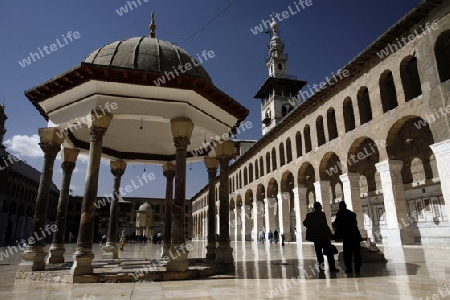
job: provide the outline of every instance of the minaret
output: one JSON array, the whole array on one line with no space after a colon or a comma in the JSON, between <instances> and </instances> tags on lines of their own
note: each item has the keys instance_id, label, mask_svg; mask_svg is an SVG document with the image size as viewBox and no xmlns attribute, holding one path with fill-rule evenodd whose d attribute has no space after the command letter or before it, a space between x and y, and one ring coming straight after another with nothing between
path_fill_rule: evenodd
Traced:
<instances>
[{"instance_id":1,"label":"minaret","mask_svg":"<svg viewBox=\"0 0 450 300\"><path fill-rule=\"evenodd\" d=\"M298 80L295 76L288 75L287 70L287 56L285 52L285 44L279 36L279 27L272 14L271 33L271 38L269 48L269 56L266 64L268 68L269 74L268 78L254 97L261 100L262 135L264 135L279 123L288 113L294 109L293 105L298 102L298 93L307 82Z\"/></svg>"}]
</instances>

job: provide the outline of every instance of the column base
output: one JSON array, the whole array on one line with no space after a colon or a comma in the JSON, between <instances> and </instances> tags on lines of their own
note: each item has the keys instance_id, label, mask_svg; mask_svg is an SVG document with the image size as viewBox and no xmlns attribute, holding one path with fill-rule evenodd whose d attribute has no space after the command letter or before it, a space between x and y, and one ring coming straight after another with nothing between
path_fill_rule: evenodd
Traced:
<instances>
[{"instance_id":1,"label":"column base","mask_svg":"<svg viewBox=\"0 0 450 300\"><path fill-rule=\"evenodd\" d=\"M117 259L118 257L118 246L116 242L106 242L105 248L104 246L103 248L102 259Z\"/></svg>"},{"instance_id":2,"label":"column base","mask_svg":"<svg viewBox=\"0 0 450 300\"><path fill-rule=\"evenodd\" d=\"M170 255L169 252L170 248L170 244L164 244L163 243L161 256L162 258L166 256L168 257Z\"/></svg>"},{"instance_id":3,"label":"column base","mask_svg":"<svg viewBox=\"0 0 450 300\"><path fill-rule=\"evenodd\" d=\"M47 263L51 264L56 263L64 263L64 257L65 249L64 244L51 244L49 251L49 255L47 259Z\"/></svg>"},{"instance_id":4,"label":"column base","mask_svg":"<svg viewBox=\"0 0 450 300\"><path fill-rule=\"evenodd\" d=\"M18 271L44 271L46 266L45 259L47 252L45 252L45 247L43 246L27 246L27 250L22 254L21 255L22 261L19 265Z\"/></svg>"},{"instance_id":5,"label":"column base","mask_svg":"<svg viewBox=\"0 0 450 300\"><path fill-rule=\"evenodd\" d=\"M232 254L233 250L229 244L219 244L219 245L216 250L216 257L215 262L218 263L228 264L232 264L234 263L234 259Z\"/></svg>"},{"instance_id":6,"label":"column base","mask_svg":"<svg viewBox=\"0 0 450 300\"><path fill-rule=\"evenodd\" d=\"M181 271L181 272L185 271L189 269L188 256L189 251L186 248L184 244L180 245L172 245L169 250L169 260L166 266L166 271Z\"/></svg>"},{"instance_id":7,"label":"column base","mask_svg":"<svg viewBox=\"0 0 450 300\"><path fill-rule=\"evenodd\" d=\"M216 258L216 247L215 242L214 244L210 244L205 247L207 248L206 259L209 261L214 261Z\"/></svg>"},{"instance_id":8,"label":"column base","mask_svg":"<svg viewBox=\"0 0 450 300\"><path fill-rule=\"evenodd\" d=\"M75 276L84 275L89 275L93 274L92 259L93 261L94 255L91 249L87 248L77 248L76 252L73 255L73 265L71 269L71 274Z\"/></svg>"}]
</instances>

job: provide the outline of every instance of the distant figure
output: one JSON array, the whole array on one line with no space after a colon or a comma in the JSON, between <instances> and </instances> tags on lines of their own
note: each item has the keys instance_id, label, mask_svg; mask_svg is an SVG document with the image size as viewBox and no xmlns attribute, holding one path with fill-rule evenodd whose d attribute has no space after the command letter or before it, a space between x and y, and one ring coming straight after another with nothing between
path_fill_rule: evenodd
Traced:
<instances>
[{"instance_id":1,"label":"distant figure","mask_svg":"<svg viewBox=\"0 0 450 300\"><path fill-rule=\"evenodd\" d=\"M339 204L339 210L336 215L336 218L332 225L336 228L335 237L343 240L343 252L344 260L346 268L346 274L353 274L352 264L352 260L354 255L354 270L356 274L360 273L361 263L360 241L363 241L357 225L357 221L355 213L347 209L347 205L343 200Z\"/></svg>"},{"instance_id":2,"label":"distant figure","mask_svg":"<svg viewBox=\"0 0 450 300\"><path fill-rule=\"evenodd\" d=\"M277 229L276 228L273 234L274 238L274 242L277 243L278 243L279 237L279 233Z\"/></svg>"},{"instance_id":3,"label":"distant figure","mask_svg":"<svg viewBox=\"0 0 450 300\"><path fill-rule=\"evenodd\" d=\"M107 240L107 236L105 235L103 235L101 240L100 244L106 244Z\"/></svg>"},{"instance_id":4,"label":"distant figure","mask_svg":"<svg viewBox=\"0 0 450 300\"><path fill-rule=\"evenodd\" d=\"M268 235L268 239L270 242L271 243L272 243L273 235L272 231L269 229Z\"/></svg>"},{"instance_id":5,"label":"distant figure","mask_svg":"<svg viewBox=\"0 0 450 300\"><path fill-rule=\"evenodd\" d=\"M126 239L126 234L125 230L122 230L122 232L119 245L119 249L123 251L124 245L125 245L127 240Z\"/></svg>"},{"instance_id":6,"label":"distant figure","mask_svg":"<svg viewBox=\"0 0 450 300\"><path fill-rule=\"evenodd\" d=\"M284 242L285 240L285 235L283 234L281 234L281 239L282 243L281 241L281 246L285 246Z\"/></svg>"},{"instance_id":7,"label":"distant figure","mask_svg":"<svg viewBox=\"0 0 450 300\"><path fill-rule=\"evenodd\" d=\"M264 243L264 241L265 235L263 230L261 229L259 232L259 239L260 243Z\"/></svg>"},{"instance_id":8,"label":"distant figure","mask_svg":"<svg viewBox=\"0 0 450 300\"><path fill-rule=\"evenodd\" d=\"M303 225L307 227L306 234L306 240L314 242L314 246L317 258L319 265L319 270L321 273L324 272L324 262L323 251L327 246L331 245L331 241L330 243L332 233L327 223L326 216L324 212L322 212L322 206L320 202L314 202L314 211L307 214L306 218L303 222ZM340 270L335 267L335 260L333 254L329 254L327 257L328 263L330 268L330 272L337 272Z\"/></svg>"},{"instance_id":9,"label":"distant figure","mask_svg":"<svg viewBox=\"0 0 450 300\"><path fill-rule=\"evenodd\" d=\"M72 241L74 238L73 234L71 233L73 232L69 232L69 237L68 235L69 241L69 243L72 243Z\"/></svg>"}]
</instances>

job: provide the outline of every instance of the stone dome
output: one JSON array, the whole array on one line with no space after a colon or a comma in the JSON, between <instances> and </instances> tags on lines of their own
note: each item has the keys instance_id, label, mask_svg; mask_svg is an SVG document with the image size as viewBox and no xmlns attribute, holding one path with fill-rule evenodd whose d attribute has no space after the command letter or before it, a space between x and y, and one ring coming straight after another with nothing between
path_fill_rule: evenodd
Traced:
<instances>
[{"instance_id":1,"label":"stone dome","mask_svg":"<svg viewBox=\"0 0 450 300\"><path fill-rule=\"evenodd\" d=\"M151 205L148 203L146 202L139 207L139 211L153 211L153 209Z\"/></svg>"},{"instance_id":2,"label":"stone dome","mask_svg":"<svg viewBox=\"0 0 450 300\"><path fill-rule=\"evenodd\" d=\"M180 76L193 76L201 78L207 83L212 84L212 80L203 67L199 64L198 60L196 60L184 50L177 46L165 41L150 37L136 37L128 39L112 42L96 50L86 57L84 62L92 64L131 69L162 73L169 71L175 74L174 67L176 68ZM189 70L183 67L189 62L192 68ZM185 72L181 73L179 68L180 64Z\"/></svg>"}]
</instances>

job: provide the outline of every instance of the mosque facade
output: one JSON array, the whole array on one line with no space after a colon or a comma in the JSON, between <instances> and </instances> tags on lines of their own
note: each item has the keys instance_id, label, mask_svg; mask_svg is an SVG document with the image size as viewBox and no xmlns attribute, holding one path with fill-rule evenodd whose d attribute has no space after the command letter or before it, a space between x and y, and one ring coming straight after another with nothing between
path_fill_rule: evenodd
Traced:
<instances>
[{"instance_id":1,"label":"mosque facade","mask_svg":"<svg viewBox=\"0 0 450 300\"><path fill-rule=\"evenodd\" d=\"M450 241L449 217L450 213L450 128L448 118L450 111L450 30L449 3L444 1L424 1L406 16L395 24L348 64L319 83L307 83L287 73L288 61L275 19L271 23L271 36L267 64L269 76L255 96L261 103L262 137L230 165L229 192L230 238L235 241L257 241L258 231L277 230L285 235L288 241L305 241L305 229L302 222L316 200L321 202L329 222L333 220L340 201L344 200L357 215L362 235L376 242L391 245L422 244L444 244ZM208 236L208 187L204 187L192 198L193 216L193 238L201 240ZM219 205L218 192L220 182L216 182L216 220Z\"/></svg>"}]
</instances>

